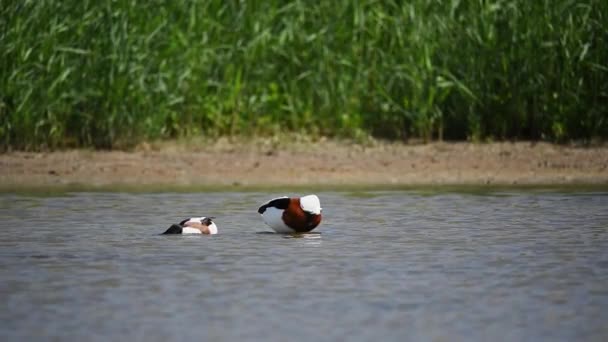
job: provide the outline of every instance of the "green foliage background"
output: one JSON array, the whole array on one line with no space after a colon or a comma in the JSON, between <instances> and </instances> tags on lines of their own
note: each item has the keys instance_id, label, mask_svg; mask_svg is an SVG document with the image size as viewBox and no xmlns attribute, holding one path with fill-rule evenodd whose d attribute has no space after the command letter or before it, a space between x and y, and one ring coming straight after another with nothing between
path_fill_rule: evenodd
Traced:
<instances>
[{"instance_id":1,"label":"green foliage background","mask_svg":"<svg viewBox=\"0 0 608 342\"><path fill-rule=\"evenodd\" d=\"M390 139L543 139L553 141L608 138L608 1L602 0L438 0L386 1L358 0L310 1L62 0L0 0L0 145L4 148L31 149L82 146L105 148L125 147L146 139L199 135L270 135L285 131L316 135L358 137L370 135Z\"/></svg>"}]
</instances>

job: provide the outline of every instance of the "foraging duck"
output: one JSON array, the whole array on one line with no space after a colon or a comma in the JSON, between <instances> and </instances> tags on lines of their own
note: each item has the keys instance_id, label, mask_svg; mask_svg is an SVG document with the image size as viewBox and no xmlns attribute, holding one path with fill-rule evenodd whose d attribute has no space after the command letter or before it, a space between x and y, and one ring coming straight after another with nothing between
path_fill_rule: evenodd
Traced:
<instances>
[{"instance_id":1,"label":"foraging duck","mask_svg":"<svg viewBox=\"0 0 608 342\"><path fill-rule=\"evenodd\" d=\"M262 217L265 223L278 233L299 233L308 232L314 229L320 224L322 217L321 212L322 210L319 199L316 195L308 195L301 197L281 197L273 199L259 207L258 212Z\"/></svg>"},{"instance_id":2,"label":"foraging duck","mask_svg":"<svg viewBox=\"0 0 608 342\"><path fill-rule=\"evenodd\" d=\"M194 217L192 218L185 219L178 224L173 224L162 234L209 234L213 235L218 233L218 228L212 220L215 217Z\"/></svg>"}]
</instances>

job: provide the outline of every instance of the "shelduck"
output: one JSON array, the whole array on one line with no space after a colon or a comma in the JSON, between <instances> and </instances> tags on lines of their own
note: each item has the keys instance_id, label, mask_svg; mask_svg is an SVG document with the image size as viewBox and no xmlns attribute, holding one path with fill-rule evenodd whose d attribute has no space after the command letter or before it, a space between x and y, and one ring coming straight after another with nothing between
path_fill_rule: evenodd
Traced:
<instances>
[{"instance_id":1,"label":"shelduck","mask_svg":"<svg viewBox=\"0 0 608 342\"><path fill-rule=\"evenodd\" d=\"M322 210L319 198L315 195L308 195L301 197L283 197L275 198L271 200L259 207L258 212L262 217L263 221L274 230L279 233L302 233L311 231L321 223L322 215Z\"/></svg>"},{"instance_id":2,"label":"shelduck","mask_svg":"<svg viewBox=\"0 0 608 342\"><path fill-rule=\"evenodd\" d=\"M179 224L173 224L162 234L208 234L213 235L218 233L218 226L211 220L216 219L213 217L194 217L182 220Z\"/></svg>"}]
</instances>

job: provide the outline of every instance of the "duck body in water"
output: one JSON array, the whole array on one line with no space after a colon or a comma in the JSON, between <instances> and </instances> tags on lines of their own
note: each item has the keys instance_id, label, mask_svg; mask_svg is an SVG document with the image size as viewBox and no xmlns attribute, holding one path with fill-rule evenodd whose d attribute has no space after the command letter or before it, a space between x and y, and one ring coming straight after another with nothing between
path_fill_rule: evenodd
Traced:
<instances>
[{"instance_id":1,"label":"duck body in water","mask_svg":"<svg viewBox=\"0 0 608 342\"><path fill-rule=\"evenodd\" d=\"M214 217L194 217L182 220L179 224L173 224L162 234L203 234L214 235L218 233L218 229L217 225L213 221Z\"/></svg>"},{"instance_id":2,"label":"duck body in water","mask_svg":"<svg viewBox=\"0 0 608 342\"><path fill-rule=\"evenodd\" d=\"M258 212L262 217L263 221L274 230L279 233L286 233L288 234L309 232L318 226L321 222L322 216L321 214L322 210L319 199L316 195L308 195L301 197L281 197L270 200L259 207Z\"/></svg>"}]
</instances>

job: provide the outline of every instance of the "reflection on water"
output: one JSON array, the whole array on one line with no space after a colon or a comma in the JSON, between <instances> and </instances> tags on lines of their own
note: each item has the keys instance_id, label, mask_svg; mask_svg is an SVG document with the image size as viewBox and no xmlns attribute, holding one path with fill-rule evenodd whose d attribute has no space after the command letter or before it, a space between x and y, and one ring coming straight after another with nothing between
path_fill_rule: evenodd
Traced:
<instances>
[{"instance_id":1,"label":"reflection on water","mask_svg":"<svg viewBox=\"0 0 608 342\"><path fill-rule=\"evenodd\" d=\"M608 333L608 194L505 193L486 195L447 194L423 195L405 192L380 192L354 196L343 193L319 193L324 209L324 223L311 234L277 235L263 224L256 211L258 205L276 194L262 193L155 194L79 193L68 196L42 198L0 194L0 277L0 292L5 307L0 312L0 335L3 340L258 340L347 341L458 340L604 340ZM220 234L214 236L158 236L171 223L193 216L216 216Z\"/></svg>"}]
</instances>

